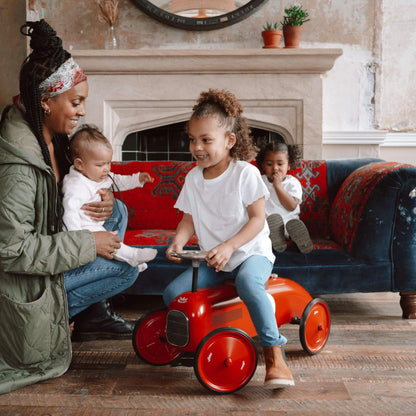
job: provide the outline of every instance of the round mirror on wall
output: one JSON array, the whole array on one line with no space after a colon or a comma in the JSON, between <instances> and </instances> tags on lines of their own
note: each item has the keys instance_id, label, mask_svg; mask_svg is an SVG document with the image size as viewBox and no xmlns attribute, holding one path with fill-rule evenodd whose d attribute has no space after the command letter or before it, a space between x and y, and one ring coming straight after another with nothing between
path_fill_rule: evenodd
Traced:
<instances>
[{"instance_id":1,"label":"round mirror on wall","mask_svg":"<svg viewBox=\"0 0 416 416\"><path fill-rule=\"evenodd\" d=\"M163 23L179 28L189 30L210 30L219 29L241 21L249 16L257 10L261 6L268 0L150 0L131 0L135 5L145 13Z\"/></svg>"}]
</instances>

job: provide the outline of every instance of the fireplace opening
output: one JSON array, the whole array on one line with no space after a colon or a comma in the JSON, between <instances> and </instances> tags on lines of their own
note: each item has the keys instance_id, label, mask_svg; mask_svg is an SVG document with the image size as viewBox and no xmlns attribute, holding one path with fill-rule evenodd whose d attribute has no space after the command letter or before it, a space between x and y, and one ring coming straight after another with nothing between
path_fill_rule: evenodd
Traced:
<instances>
[{"instance_id":1,"label":"fireplace opening","mask_svg":"<svg viewBox=\"0 0 416 416\"><path fill-rule=\"evenodd\" d=\"M188 137L185 130L186 122L180 122L172 124L135 132L129 134L124 141L122 147L122 161L146 161L163 160L192 161L192 157L189 151L189 144ZM263 142L287 142L280 133L259 128L251 127L251 132L254 142L258 145Z\"/></svg>"}]
</instances>

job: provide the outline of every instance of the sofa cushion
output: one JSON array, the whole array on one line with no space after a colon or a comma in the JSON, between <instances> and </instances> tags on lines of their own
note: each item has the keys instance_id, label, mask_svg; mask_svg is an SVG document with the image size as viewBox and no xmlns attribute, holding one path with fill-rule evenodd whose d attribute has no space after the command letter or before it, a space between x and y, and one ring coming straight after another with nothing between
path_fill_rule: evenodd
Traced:
<instances>
[{"instance_id":1,"label":"sofa cushion","mask_svg":"<svg viewBox=\"0 0 416 416\"><path fill-rule=\"evenodd\" d=\"M318 249L306 254L300 253L294 250L287 250L282 253L277 253L277 258L272 271L280 276L294 280L301 285L310 293L315 295L333 293L363 292L387 291L392 290L392 275L391 264L389 260L373 263L366 263L342 250L332 249Z\"/></svg>"},{"instance_id":2,"label":"sofa cushion","mask_svg":"<svg viewBox=\"0 0 416 416\"><path fill-rule=\"evenodd\" d=\"M291 279L302 285L310 293L316 295L330 293L343 293L360 291L365 292L392 290L391 275L391 265L389 261L381 262L374 264L367 264L349 255L345 251L334 249L327 249L315 250L307 254L302 254L291 249L279 254L272 271L283 277ZM148 269L141 273L133 286L126 290L126 294L160 295L171 281L191 265L190 261L184 260L179 264L174 264L167 259L165 255L166 247L157 245L153 247L159 251L155 260L148 263ZM377 276L377 279L369 278L369 276Z\"/></svg>"},{"instance_id":3,"label":"sofa cushion","mask_svg":"<svg viewBox=\"0 0 416 416\"><path fill-rule=\"evenodd\" d=\"M124 243L128 245L143 246L161 246L168 247L171 243L175 235L175 230L153 229L139 229L135 230L127 230L124 239ZM196 236L195 236L189 241L188 245L191 247L196 248L198 247Z\"/></svg>"}]
</instances>

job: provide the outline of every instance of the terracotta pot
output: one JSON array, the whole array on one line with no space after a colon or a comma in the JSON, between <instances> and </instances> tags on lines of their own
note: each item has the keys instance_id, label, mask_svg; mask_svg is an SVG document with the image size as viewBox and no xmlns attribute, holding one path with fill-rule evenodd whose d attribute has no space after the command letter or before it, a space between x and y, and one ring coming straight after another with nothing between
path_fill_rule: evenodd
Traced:
<instances>
[{"instance_id":1,"label":"terracotta pot","mask_svg":"<svg viewBox=\"0 0 416 416\"><path fill-rule=\"evenodd\" d=\"M262 31L262 35L264 43L263 49L264 48L282 48L282 46L280 46L280 43L283 33L281 30L264 30L266 31Z\"/></svg>"},{"instance_id":2,"label":"terracotta pot","mask_svg":"<svg viewBox=\"0 0 416 416\"><path fill-rule=\"evenodd\" d=\"M284 26L283 29L285 48L299 48L300 41L302 36L303 26Z\"/></svg>"}]
</instances>

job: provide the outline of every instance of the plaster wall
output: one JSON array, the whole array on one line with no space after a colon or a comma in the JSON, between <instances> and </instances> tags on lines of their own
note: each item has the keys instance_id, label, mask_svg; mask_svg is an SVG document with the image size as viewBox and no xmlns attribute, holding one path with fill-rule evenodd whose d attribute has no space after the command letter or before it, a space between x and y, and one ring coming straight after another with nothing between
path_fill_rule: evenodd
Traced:
<instances>
[{"instance_id":1,"label":"plaster wall","mask_svg":"<svg viewBox=\"0 0 416 416\"><path fill-rule=\"evenodd\" d=\"M372 129L374 125L374 89L373 56L376 11L381 5L381 0L303 0L302 3L309 12L311 20L304 25L302 47L309 48L342 47L343 55L324 80L323 123L324 130L343 130ZM130 0L120 0L120 17L116 27L121 49L219 49L246 49L262 47L261 28L266 21L280 21L290 0L270 0L246 20L226 28L213 31L187 31L164 25L142 13ZM107 27L97 16L98 7L94 1L59 0L33 0L34 7L40 15L44 16L61 35L67 48L80 49L103 49Z\"/></svg>"},{"instance_id":2,"label":"plaster wall","mask_svg":"<svg viewBox=\"0 0 416 416\"><path fill-rule=\"evenodd\" d=\"M416 39L416 0L388 1L384 0L383 5L383 25L381 35L380 74L376 97L376 116L375 123L378 128L393 131L412 131L416 130Z\"/></svg>"},{"instance_id":3,"label":"plaster wall","mask_svg":"<svg viewBox=\"0 0 416 416\"><path fill-rule=\"evenodd\" d=\"M412 0L302 0L302 4L309 10L311 21L305 24L301 47L306 48L343 48L343 54L336 62L334 68L325 75L323 81L323 109L324 157L342 156L344 147L356 146L357 131L362 141L361 149L370 149L370 153L386 154L390 158L395 158L394 143L401 149L403 133L407 135L404 141L409 152L399 152L400 157L407 155L407 161L416 161L416 100L415 88L416 55L414 48L416 37L416 2ZM129 0L120 0L120 17L116 27L121 49L231 49L262 48L261 27L267 21L278 21L282 18L284 7L290 4L292 0L270 0L253 15L239 23L223 29L205 32L187 31L164 25L144 14ZM98 6L94 0L26 0L28 19L46 18L61 36L67 49L103 49L107 26L97 18ZM19 34L19 26L23 22L21 0L1 0L0 22L6 30L7 45L0 46L0 52L18 50L24 42ZM18 89L15 78L11 75L0 83L6 85L7 89L1 88L0 99ZM400 139L390 136L387 150L377 135L379 131L401 133ZM9 64L14 67L10 74L17 74L23 56L10 56ZM362 139L362 131L376 133L370 140ZM4 60L0 68L3 75Z\"/></svg>"},{"instance_id":4,"label":"plaster wall","mask_svg":"<svg viewBox=\"0 0 416 416\"><path fill-rule=\"evenodd\" d=\"M11 97L17 94L19 81L17 75L21 64L26 56L26 47L23 36L19 34L19 25L24 23L26 16L25 0L0 0L0 75L0 110L11 102Z\"/></svg>"}]
</instances>

